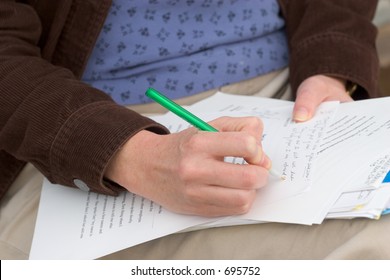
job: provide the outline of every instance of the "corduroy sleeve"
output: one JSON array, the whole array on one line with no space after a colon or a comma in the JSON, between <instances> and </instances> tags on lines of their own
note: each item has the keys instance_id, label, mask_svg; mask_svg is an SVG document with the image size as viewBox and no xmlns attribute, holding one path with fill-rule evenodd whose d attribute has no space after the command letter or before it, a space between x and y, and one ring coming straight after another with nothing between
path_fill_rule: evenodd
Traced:
<instances>
[{"instance_id":1,"label":"corduroy sleeve","mask_svg":"<svg viewBox=\"0 0 390 280\"><path fill-rule=\"evenodd\" d=\"M108 162L120 147L134 134L145 129L162 134L168 133L167 129L151 120L116 104L105 94L77 80L71 71L53 65L40 57L40 51L37 45L41 31L40 21L34 10L30 6L11 1L1 0L0 7L0 101L1 106L0 121L0 150L16 159L34 164L51 182L74 187L76 181L85 183L93 191L113 195L117 194L122 188L104 181L103 175Z\"/></svg>"},{"instance_id":2,"label":"corduroy sleeve","mask_svg":"<svg viewBox=\"0 0 390 280\"><path fill-rule=\"evenodd\" d=\"M313 75L320 74L326 74L343 78L359 85L354 98L358 99L377 96L378 92L377 83L378 85L379 66L375 42L377 31L371 21L375 13L377 1L331 0L279 0L282 12L285 19L290 51L290 78L294 93L302 81Z\"/></svg>"}]
</instances>

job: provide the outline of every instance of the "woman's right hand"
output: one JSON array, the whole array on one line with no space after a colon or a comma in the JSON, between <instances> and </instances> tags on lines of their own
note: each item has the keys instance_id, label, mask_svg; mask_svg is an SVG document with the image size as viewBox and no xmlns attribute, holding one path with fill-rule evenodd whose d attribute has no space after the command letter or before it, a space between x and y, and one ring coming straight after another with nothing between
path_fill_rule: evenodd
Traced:
<instances>
[{"instance_id":1,"label":"woman's right hand","mask_svg":"<svg viewBox=\"0 0 390 280\"><path fill-rule=\"evenodd\" d=\"M195 128L190 128L178 133L166 135L158 135L145 130L138 133L126 142L110 162L106 170L105 177L118 183L129 191L150 199L172 211L184 214L192 214L210 217L228 215L243 214L249 210L255 198L256 190L266 185L268 176L268 170L271 166L270 160L264 153L261 146L261 140L263 129L262 123L258 118L252 117L237 118L223 117L210 122L220 132L208 132L200 131ZM223 160L226 156L243 157L249 164L244 165L228 163Z\"/></svg>"}]
</instances>

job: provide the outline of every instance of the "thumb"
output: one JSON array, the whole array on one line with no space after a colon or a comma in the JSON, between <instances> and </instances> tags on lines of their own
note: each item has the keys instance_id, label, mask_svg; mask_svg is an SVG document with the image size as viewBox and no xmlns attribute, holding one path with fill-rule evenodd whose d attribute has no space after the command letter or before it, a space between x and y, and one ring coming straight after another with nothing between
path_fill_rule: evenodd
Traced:
<instances>
[{"instance_id":1,"label":"thumb","mask_svg":"<svg viewBox=\"0 0 390 280\"><path fill-rule=\"evenodd\" d=\"M298 87L297 95L293 110L293 120L297 122L303 122L308 120L312 118L315 112L317 107L320 105L323 100L322 96L317 94L316 94L309 89L304 87L300 87L299 89Z\"/></svg>"},{"instance_id":2,"label":"thumb","mask_svg":"<svg viewBox=\"0 0 390 280\"><path fill-rule=\"evenodd\" d=\"M312 118L317 108L322 102L326 101L337 100L343 102L352 101L352 98L346 93L345 86L345 80L340 78L323 75L314 75L304 80L298 88L297 91L297 95L293 111L293 120L297 122L303 122L308 120Z\"/></svg>"}]
</instances>

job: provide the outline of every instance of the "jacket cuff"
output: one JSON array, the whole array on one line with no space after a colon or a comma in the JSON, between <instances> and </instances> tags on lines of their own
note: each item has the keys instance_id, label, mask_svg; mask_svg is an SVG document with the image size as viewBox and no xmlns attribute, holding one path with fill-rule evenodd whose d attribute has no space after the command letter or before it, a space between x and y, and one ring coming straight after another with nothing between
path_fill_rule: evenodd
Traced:
<instances>
[{"instance_id":1,"label":"jacket cuff","mask_svg":"<svg viewBox=\"0 0 390 280\"><path fill-rule=\"evenodd\" d=\"M345 79L359 85L359 88L356 93L359 98L376 97L378 93L377 83L377 79L379 71L378 67L378 58L375 50L375 46L369 47L365 44L361 44L352 38L344 34L335 32L328 32L320 35L309 37L291 50L290 66L291 70L291 85L294 93L298 89L299 85L308 77L319 74L327 74ZM322 50L327 50L326 55Z\"/></svg>"},{"instance_id":2,"label":"jacket cuff","mask_svg":"<svg viewBox=\"0 0 390 280\"><path fill-rule=\"evenodd\" d=\"M170 132L163 126L126 108L110 102L103 101L90 104L81 108L72 115L61 128L57 135L50 151L51 170L50 171L51 177L49 180L62 185L71 186L90 191L111 195L118 195L124 188L103 179L103 175L110 160L117 151L128 139L138 132L145 129L159 134L166 134Z\"/></svg>"}]
</instances>

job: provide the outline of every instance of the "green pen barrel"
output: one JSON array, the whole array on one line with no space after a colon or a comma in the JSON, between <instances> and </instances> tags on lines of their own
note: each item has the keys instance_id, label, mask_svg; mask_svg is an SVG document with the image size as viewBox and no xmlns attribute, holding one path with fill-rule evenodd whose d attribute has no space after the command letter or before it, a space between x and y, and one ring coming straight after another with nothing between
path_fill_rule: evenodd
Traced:
<instances>
[{"instance_id":1,"label":"green pen barrel","mask_svg":"<svg viewBox=\"0 0 390 280\"><path fill-rule=\"evenodd\" d=\"M199 118L170 99L156 90L152 88L149 88L146 92L145 94L150 98L158 103L167 109L180 117L199 129L203 131L217 132L218 130L208 124Z\"/></svg>"}]
</instances>

